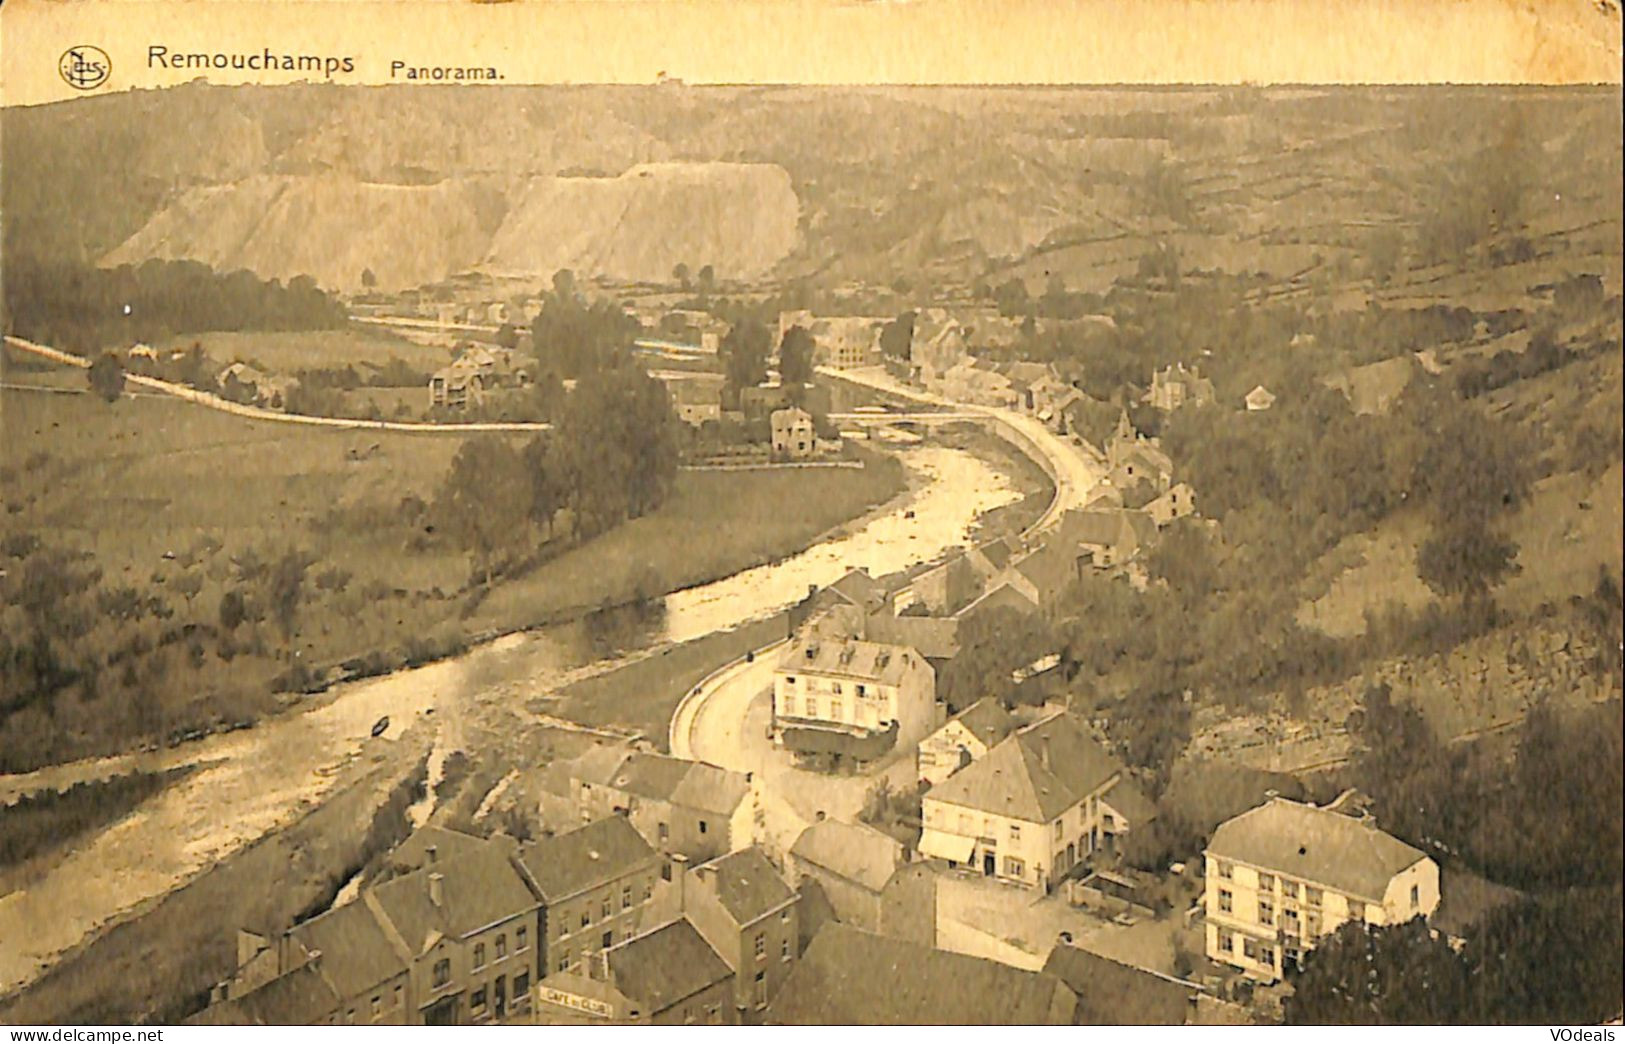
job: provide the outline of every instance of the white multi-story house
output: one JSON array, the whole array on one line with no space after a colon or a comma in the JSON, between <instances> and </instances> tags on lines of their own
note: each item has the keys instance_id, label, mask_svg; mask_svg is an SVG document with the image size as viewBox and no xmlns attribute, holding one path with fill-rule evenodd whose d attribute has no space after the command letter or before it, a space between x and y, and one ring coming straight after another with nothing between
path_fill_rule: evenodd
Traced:
<instances>
[{"instance_id":1,"label":"white multi-story house","mask_svg":"<svg viewBox=\"0 0 1625 1044\"><path fill-rule=\"evenodd\" d=\"M774 739L777 744L802 752L850 755L854 760L869 761L900 744L911 749L939 723L934 671L924 657L909 647L830 636L807 635L791 643L778 662L774 684Z\"/></svg>"},{"instance_id":2,"label":"white multi-story house","mask_svg":"<svg viewBox=\"0 0 1625 1044\"><path fill-rule=\"evenodd\" d=\"M1434 913L1440 898L1438 865L1421 851L1378 829L1369 819L1338 811L1341 800L1323 808L1277 797L1218 826L1206 850L1206 954L1210 958L1239 968L1251 976L1269 981L1280 976L1287 961L1295 962L1322 937L1353 921L1375 926L1396 924Z\"/></svg>"},{"instance_id":3,"label":"white multi-story house","mask_svg":"<svg viewBox=\"0 0 1625 1044\"><path fill-rule=\"evenodd\" d=\"M1123 766L1090 735L1082 723L1064 712L1012 734L986 753L929 790L923 798L924 829L919 849L925 856L967 866L989 876L1047 890L1092 854L1114 852L1119 836L1155 816L1154 807L1124 775Z\"/></svg>"}]
</instances>

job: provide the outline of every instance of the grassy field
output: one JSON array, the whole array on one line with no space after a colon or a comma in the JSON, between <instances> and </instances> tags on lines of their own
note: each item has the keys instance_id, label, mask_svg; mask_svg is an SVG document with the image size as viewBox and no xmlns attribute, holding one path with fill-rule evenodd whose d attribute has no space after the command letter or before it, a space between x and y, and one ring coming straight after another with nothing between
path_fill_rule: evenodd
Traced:
<instances>
[{"instance_id":1,"label":"grassy field","mask_svg":"<svg viewBox=\"0 0 1625 1044\"><path fill-rule=\"evenodd\" d=\"M449 352L421 345L376 328L353 325L340 330L219 332L178 336L155 347L165 351L187 349L194 343L200 343L205 353L223 365L240 360L269 372L287 374L303 369L341 368L350 364L365 378L369 366L382 367L395 357L420 369L431 369L449 362Z\"/></svg>"},{"instance_id":2,"label":"grassy field","mask_svg":"<svg viewBox=\"0 0 1625 1044\"><path fill-rule=\"evenodd\" d=\"M673 496L653 514L632 521L495 589L470 621L474 627L500 627L508 620L549 618L571 610L590 609L693 586L786 556L814 542L822 533L890 499L904 488L901 467L893 458L874 455L865 468L727 472L679 472Z\"/></svg>"}]
</instances>

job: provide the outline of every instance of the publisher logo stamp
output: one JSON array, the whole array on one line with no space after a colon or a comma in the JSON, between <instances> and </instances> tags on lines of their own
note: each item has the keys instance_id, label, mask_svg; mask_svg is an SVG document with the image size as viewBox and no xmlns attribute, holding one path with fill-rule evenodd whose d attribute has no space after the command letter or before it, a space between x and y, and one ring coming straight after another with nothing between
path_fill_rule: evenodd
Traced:
<instances>
[{"instance_id":1,"label":"publisher logo stamp","mask_svg":"<svg viewBox=\"0 0 1625 1044\"><path fill-rule=\"evenodd\" d=\"M59 71L63 79L72 87L79 90L92 90L107 81L111 71L111 61L106 52L96 46L82 45L68 49L59 60Z\"/></svg>"}]
</instances>

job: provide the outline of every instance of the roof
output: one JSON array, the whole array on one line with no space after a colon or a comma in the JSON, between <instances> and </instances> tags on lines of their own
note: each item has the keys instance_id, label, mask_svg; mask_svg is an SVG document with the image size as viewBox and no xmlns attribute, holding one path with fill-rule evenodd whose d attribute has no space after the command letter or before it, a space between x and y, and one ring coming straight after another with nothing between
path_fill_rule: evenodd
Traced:
<instances>
[{"instance_id":1,"label":"roof","mask_svg":"<svg viewBox=\"0 0 1625 1044\"><path fill-rule=\"evenodd\" d=\"M453 861L436 863L437 870L424 869L383 883L372 890L375 901L409 948L420 954L435 937L461 937L539 906L538 902L504 851L493 848ZM430 896L430 876L436 872L441 876L441 902L437 905Z\"/></svg>"},{"instance_id":2,"label":"roof","mask_svg":"<svg viewBox=\"0 0 1625 1044\"><path fill-rule=\"evenodd\" d=\"M366 902L355 900L294 927L290 933L307 951L320 953L321 969L341 997L355 997L405 972L411 955L399 951Z\"/></svg>"},{"instance_id":3,"label":"roof","mask_svg":"<svg viewBox=\"0 0 1625 1044\"><path fill-rule=\"evenodd\" d=\"M860 569L852 569L827 588L851 603L867 609L879 604L884 601L886 593L885 587L865 571Z\"/></svg>"},{"instance_id":4,"label":"roof","mask_svg":"<svg viewBox=\"0 0 1625 1044\"><path fill-rule=\"evenodd\" d=\"M657 858L656 853L625 817L610 816L567 833L537 840L523 847L519 855L520 862L547 901L556 902L622 876Z\"/></svg>"},{"instance_id":5,"label":"roof","mask_svg":"<svg viewBox=\"0 0 1625 1044\"><path fill-rule=\"evenodd\" d=\"M664 1010L731 976L732 970L686 919L680 919L604 951L611 981L622 994L644 1005L643 1015L647 1016Z\"/></svg>"},{"instance_id":6,"label":"roof","mask_svg":"<svg viewBox=\"0 0 1625 1044\"><path fill-rule=\"evenodd\" d=\"M818 933L768 1007L767 1022L784 1025L1070 1025L1076 1005L1075 994L1057 978L984 959L933 949L919 944L866 932L840 923L827 923Z\"/></svg>"},{"instance_id":7,"label":"roof","mask_svg":"<svg viewBox=\"0 0 1625 1044\"><path fill-rule=\"evenodd\" d=\"M1142 824L1156 818L1157 810L1155 805L1133 781L1126 779L1121 779L1101 798L1112 810L1127 819L1130 824Z\"/></svg>"},{"instance_id":8,"label":"roof","mask_svg":"<svg viewBox=\"0 0 1625 1044\"><path fill-rule=\"evenodd\" d=\"M771 424L776 427L812 423L812 415L805 410L793 406L774 410L770 415Z\"/></svg>"},{"instance_id":9,"label":"roof","mask_svg":"<svg viewBox=\"0 0 1625 1044\"><path fill-rule=\"evenodd\" d=\"M1258 385L1244 396L1244 400L1249 407L1260 408L1267 408L1276 401L1276 396L1262 385Z\"/></svg>"},{"instance_id":10,"label":"roof","mask_svg":"<svg viewBox=\"0 0 1625 1044\"><path fill-rule=\"evenodd\" d=\"M1184 1025L1192 1011L1192 1000L1199 991L1199 987L1121 963L1070 945L1059 945L1052 950L1042 970L1059 979L1078 995L1077 1023L1081 1025Z\"/></svg>"},{"instance_id":11,"label":"roof","mask_svg":"<svg viewBox=\"0 0 1625 1044\"><path fill-rule=\"evenodd\" d=\"M930 789L926 798L1033 822L1049 822L1094 792L1122 770L1122 765L1094 740L1076 718L1063 713L1021 730L999 743L990 752Z\"/></svg>"},{"instance_id":12,"label":"roof","mask_svg":"<svg viewBox=\"0 0 1625 1044\"><path fill-rule=\"evenodd\" d=\"M1122 510L1072 510L1064 515L1057 533L1058 540L1075 545L1109 547L1117 546L1132 537L1132 530L1127 526L1126 512Z\"/></svg>"},{"instance_id":13,"label":"roof","mask_svg":"<svg viewBox=\"0 0 1625 1044\"><path fill-rule=\"evenodd\" d=\"M1026 554L1012 564L1012 568L1032 584L1038 595L1041 603L1049 603L1059 596L1073 578L1073 559L1059 545L1047 544Z\"/></svg>"},{"instance_id":14,"label":"roof","mask_svg":"<svg viewBox=\"0 0 1625 1044\"><path fill-rule=\"evenodd\" d=\"M395 866L415 870L428 864L428 848L434 848L436 861L450 861L482 851L494 843L478 836L437 826L422 826L389 853L389 862Z\"/></svg>"},{"instance_id":15,"label":"roof","mask_svg":"<svg viewBox=\"0 0 1625 1044\"><path fill-rule=\"evenodd\" d=\"M1421 851L1376 828L1371 822L1284 798L1275 798L1219 825L1206 850L1211 855L1256 866L1370 900L1381 901L1393 876L1427 857Z\"/></svg>"},{"instance_id":16,"label":"roof","mask_svg":"<svg viewBox=\"0 0 1625 1044\"><path fill-rule=\"evenodd\" d=\"M865 625L869 637L882 642L911 647L928 659L950 659L959 652L958 628L960 620L950 617L895 615L877 611L869 617Z\"/></svg>"},{"instance_id":17,"label":"roof","mask_svg":"<svg viewBox=\"0 0 1625 1044\"><path fill-rule=\"evenodd\" d=\"M781 656L777 669L787 671L797 670L857 679L892 685L900 684L913 667L924 664L923 658L909 647L856 640L812 637L796 639Z\"/></svg>"},{"instance_id":18,"label":"roof","mask_svg":"<svg viewBox=\"0 0 1625 1044\"><path fill-rule=\"evenodd\" d=\"M322 974L319 963L307 964L267 982L253 991L210 1006L186 1020L188 1024L224 1026L233 1025L264 1026L311 1025L324 1022L337 1011L340 999L333 987Z\"/></svg>"},{"instance_id":19,"label":"roof","mask_svg":"<svg viewBox=\"0 0 1625 1044\"><path fill-rule=\"evenodd\" d=\"M673 401L680 404L697 405L714 405L720 403L722 388L721 380L705 379L696 374L696 378L668 379L664 382Z\"/></svg>"},{"instance_id":20,"label":"roof","mask_svg":"<svg viewBox=\"0 0 1625 1044\"><path fill-rule=\"evenodd\" d=\"M950 720L959 722L984 744L990 748L1006 737L1015 726L1014 720L999 700L989 697L983 697Z\"/></svg>"},{"instance_id":21,"label":"roof","mask_svg":"<svg viewBox=\"0 0 1625 1044\"><path fill-rule=\"evenodd\" d=\"M592 748L574 762L575 778L620 790L650 800L664 801L722 815L731 815L750 790L745 775L704 762L687 760L649 752L633 752L619 746Z\"/></svg>"},{"instance_id":22,"label":"roof","mask_svg":"<svg viewBox=\"0 0 1625 1044\"><path fill-rule=\"evenodd\" d=\"M723 856L694 868L701 880L713 889L721 905L739 926L748 925L794 899L795 893L758 847L753 846Z\"/></svg>"},{"instance_id":23,"label":"roof","mask_svg":"<svg viewBox=\"0 0 1625 1044\"><path fill-rule=\"evenodd\" d=\"M833 872L874 892L881 891L904 860L903 845L895 839L865 824L825 819L806 828L793 844L790 853L798 862L806 862Z\"/></svg>"},{"instance_id":24,"label":"roof","mask_svg":"<svg viewBox=\"0 0 1625 1044\"><path fill-rule=\"evenodd\" d=\"M1005 537L976 547L974 551L987 561L996 570L1002 570L1009 562L1015 553L1015 549L1011 541Z\"/></svg>"}]
</instances>

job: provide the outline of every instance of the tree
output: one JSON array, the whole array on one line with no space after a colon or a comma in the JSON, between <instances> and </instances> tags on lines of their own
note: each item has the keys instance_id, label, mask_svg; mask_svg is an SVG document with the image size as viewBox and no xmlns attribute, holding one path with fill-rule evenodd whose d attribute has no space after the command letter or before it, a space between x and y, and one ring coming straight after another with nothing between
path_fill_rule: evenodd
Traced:
<instances>
[{"instance_id":1,"label":"tree","mask_svg":"<svg viewBox=\"0 0 1625 1044\"><path fill-rule=\"evenodd\" d=\"M1442 935L1435 935L1420 916L1404 924L1374 928L1352 920L1308 951L1301 970L1293 979L1294 992L1283 1001L1284 1020L1290 1025L1436 1025L1480 1021L1472 1016L1467 967Z\"/></svg>"},{"instance_id":2,"label":"tree","mask_svg":"<svg viewBox=\"0 0 1625 1044\"><path fill-rule=\"evenodd\" d=\"M512 351L517 348L519 340L517 329L511 322L504 322L499 328L496 335L496 342L499 347Z\"/></svg>"},{"instance_id":3,"label":"tree","mask_svg":"<svg viewBox=\"0 0 1625 1044\"><path fill-rule=\"evenodd\" d=\"M122 361L112 352L104 352L94 361L89 369L88 378L91 389L108 403L116 401L122 394L125 382L125 371Z\"/></svg>"},{"instance_id":4,"label":"tree","mask_svg":"<svg viewBox=\"0 0 1625 1044\"><path fill-rule=\"evenodd\" d=\"M1442 597L1459 598L1465 602L1482 602L1494 588L1520 570L1515 561L1519 545L1492 530L1482 519L1468 518L1455 522L1436 522L1433 532L1418 548L1416 558L1417 575L1432 591Z\"/></svg>"},{"instance_id":5,"label":"tree","mask_svg":"<svg viewBox=\"0 0 1625 1044\"><path fill-rule=\"evenodd\" d=\"M1620 884L1617 878L1610 887L1562 892L1523 899L1492 911L1469 934L1462 956L1473 972L1479 1002L1463 1021L1493 1024L1596 1024L1620 1017L1620 983L1624 977Z\"/></svg>"},{"instance_id":6,"label":"tree","mask_svg":"<svg viewBox=\"0 0 1625 1044\"><path fill-rule=\"evenodd\" d=\"M1029 295L1025 282L1018 277L1013 277L998 286L994 292L995 305L1002 316L1011 317L1029 313Z\"/></svg>"},{"instance_id":7,"label":"tree","mask_svg":"<svg viewBox=\"0 0 1625 1044\"><path fill-rule=\"evenodd\" d=\"M702 295L707 296L713 293L716 287L716 276L712 265L707 264L700 268L696 276L697 288Z\"/></svg>"},{"instance_id":8,"label":"tree","mask_svg":"<svg viewBox=\"0 0 1625 1044\"><path fill-rule=\"evenodd\" d=\"M272 564L267 574L267 592L271 609L275 616L285 640L292 637L307 569L313 560L309 555L296 549L289 549Z\"/></svg>"},{"instance_id":9,"label":"tree","mask_svg":"<svg viewBox=\"0 0 1625 1044\"><path fill-rule=\"evenodd\" d=\"M756 386L766 378L768 355L771 347L771 333L762 322L754 318L746 318L732 327L721 345L728 383L735 390Z\"/></svg>"},{"instance_id":10,"label":"tree","mask_svg":"<svg viewBox=\"0 0 1625 1044\"><path fill-rule=\"evenodd\" d=\"M572 270L565 268L557 271L552 278L552 287L554 297L561 301L570 301L574 299L576 294L576 279Z\"/></svg>"},{"instance_id":11,"label":"tree","mask_svg":"<svg viewBox=\"0 0 1625 1044\"><path fill-rule=\"evenodd\" d=\"M361 283L364 288L370 290L376 287L377 283L377 278L371 267L363 269L360 278Z\"/></svg>"},{"instance_id":12,"label":"tree","mask_svg":"<svg viewBox=\"0 0 1625 1044\"><path fill-rule=\"evenodd\" d=\"M813 375L814 340L810 332L800 325L795 325L786 331L780 346L779 357L779 370L782 382L787 386L798 389L810 381Z\"/></svg>"},{"instance_id":13,"label":"tree","mask_svg":"<svg viewBox=\"0 0 1625 1044\"><path fill-rule=\"evenodd\" d=\"M201 591L203 584L203 574L193 571L187 571L178 576L171 585L172 589L183 596L186 599L189 609L193 600Z\"/></svg>"},{"instance_id":14,"label":"tree","mask_svg":"<svg viewBox=\"0 0 1625 1044\"><path fill-rule=\"evenodd\" d=\"M219 605L218 618L221 628L227 632L232 632L245 621L246 613L244 596L238 589L230 589L223 594Z\"/></svg>"},{"instance_id":15,"label":"tree","mask_svg":"<svg viewBox=\"0 0 1625 1044\"><path fill-rule=\"evenodd\" d=\"M910 356L917 319L917 312L909 311L901 314L883 327L880 337L880 346L884 355L889 358L907 360Z\"/></svg>"},{"instance_id":16,"label":"tree","mask_svg":"<svg viewBox=\"0 0 1625 1044\"><path fill-rule=\"evenodd\" d=\"M533 493L531 477L524 456L499 434L469 438L459 449L430 510L437 521L437 529L470 554L477 582L487 582L499 557L522 546L531 516Z\"/></svg>"},{"instance_id":17,"label":"tree","mask_svg":"<svg viewBox=\"0 0 1625 1044\"><path fill-rule=\"evenodd\" d=\"M673 280L679 285L682 290L687 291L691 288L691 275L689 267L685 262L678 262L674 267L672 273Z\"/></svg>"},{"instance_id":18,"label":"tree","mask_svg":"<svg viewBox=\"0 0 1625 1044\"><path fill-rule=\"evenodd\" d=\"M958 633L961 650L942 670L938 680L938 694L956 714L986 695L1007 701L1015 688L1011 672L1057 650L1058 641L1048 625L1038 616L1006 607L997 607L974 613L963 621Z\"/></svg>"}]
</instances>

